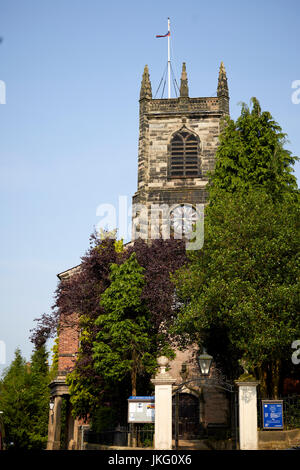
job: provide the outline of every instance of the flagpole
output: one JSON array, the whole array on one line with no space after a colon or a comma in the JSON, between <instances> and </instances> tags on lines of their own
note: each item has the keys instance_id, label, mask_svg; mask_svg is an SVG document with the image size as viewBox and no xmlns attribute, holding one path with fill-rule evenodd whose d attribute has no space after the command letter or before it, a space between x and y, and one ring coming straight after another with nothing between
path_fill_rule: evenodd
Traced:
<instances>
[{"instance_id":1,"label":"flagpole","mask_svg":"<svg viewBox=\"0 0 300 470\"><path fill-rule=\"evenodd\" d=\"M169 32L168 39L168 97L170 100L171 96L171 89L170 66L170 18L168 18L168 34Z\"/></svg>"}]
</instances>

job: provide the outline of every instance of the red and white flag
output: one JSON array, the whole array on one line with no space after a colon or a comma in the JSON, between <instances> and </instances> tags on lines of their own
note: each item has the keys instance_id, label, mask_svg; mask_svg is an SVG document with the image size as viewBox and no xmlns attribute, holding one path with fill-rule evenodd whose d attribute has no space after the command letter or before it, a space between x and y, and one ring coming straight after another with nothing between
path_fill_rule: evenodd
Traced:
<instances>
[{"instance_id":1,"label":"red and white flag","mask_svg":"<svg viewBox=\"0 0 300 470\"><path fill-rule=\"evenodd\" d=\"M156 38L158 38L170 36L170 31L168 31L168 33L164 35L156 35Z\"/></svg>"}]
</instances>

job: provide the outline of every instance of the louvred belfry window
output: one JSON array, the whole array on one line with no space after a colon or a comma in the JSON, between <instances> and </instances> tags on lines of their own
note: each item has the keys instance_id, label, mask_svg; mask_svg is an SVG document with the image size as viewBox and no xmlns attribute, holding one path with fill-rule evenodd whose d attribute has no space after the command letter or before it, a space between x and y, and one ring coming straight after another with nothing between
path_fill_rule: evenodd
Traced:
<instances>
[{"instance_id":1,"label":"louvred belfry window","mask_svg":"<svg viewBox=\"0 0 300 470\"><path fill-rule=\"evenodd\" d=\"M196 177L200 176L199 165L199 159L198 152L199 146L197 137L184 130L179 132L174 135L171 141L170 172L169 173L171 177L175 177L179 178L184 177Z\"/></svg>"}]
</instances>

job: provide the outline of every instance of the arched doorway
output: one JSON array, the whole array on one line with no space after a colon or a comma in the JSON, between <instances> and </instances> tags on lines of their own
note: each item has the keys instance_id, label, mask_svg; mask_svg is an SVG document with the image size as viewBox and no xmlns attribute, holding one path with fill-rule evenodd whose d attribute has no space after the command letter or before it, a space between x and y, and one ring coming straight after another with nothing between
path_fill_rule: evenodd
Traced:
<instances>
[{"instance_id":1,"label":"arched doorway","mask_svg":"<svg viewBox=\"0 0 300 470\"><path fill-rule=\"evenodd\" d=\"M198 437L200 433L199 404L199 398L189 393L178 393L178 436L182 439L192 439ZM176 411L176 395L174 395L172 401L172 411L173 435L175 435Z\"/></svg>"}]
</instances>

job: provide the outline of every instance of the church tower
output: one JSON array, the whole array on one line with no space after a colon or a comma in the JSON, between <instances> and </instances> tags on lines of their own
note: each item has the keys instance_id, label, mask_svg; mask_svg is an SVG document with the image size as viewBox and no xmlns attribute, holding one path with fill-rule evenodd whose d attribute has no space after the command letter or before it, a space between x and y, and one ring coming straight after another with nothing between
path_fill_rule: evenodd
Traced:
<instances>
[{"instance_id":1,"label":"church tower","mask_svg":"<svg viewBox=\"0 0 300 470\"><path fill-rule=\"evenodd\" d=\"M149 224L151 208L163 205L170 208L171 213L179 207L188 206L193 210L196 204L206 204L208 197L206 187L208 180L208 172L214 169L215 157L220 129L220 119L229 114L229 96L226 72L223 61L220 67L216 97L203 97L193 98L189 97L189 92L186 66L183 62L180 87L180 94L179 98L159 99L153 99L148 66L146 65L143 74L140 93L138 168L138 188L133 197L133 231L141 237L146 239L151 238ZM160 238L158 233L155 238Z\"/></svg>"}]
</instances>

